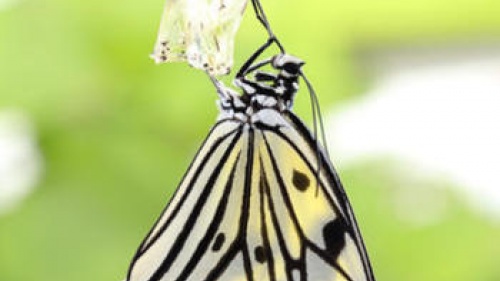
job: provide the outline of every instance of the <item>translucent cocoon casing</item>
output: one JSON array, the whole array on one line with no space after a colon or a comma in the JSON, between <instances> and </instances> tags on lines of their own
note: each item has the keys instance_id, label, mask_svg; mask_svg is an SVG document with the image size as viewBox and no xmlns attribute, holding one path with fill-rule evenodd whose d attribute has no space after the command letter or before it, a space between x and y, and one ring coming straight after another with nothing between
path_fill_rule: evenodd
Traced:
<instances>
[{"instance_id":1,"label":"translucent cocoon casing","mask_svg":"<svg viewBox=\"0 0 500 281\"><path fill-rule=\"evenodd\" d=\"M234 39L248 0L166 0L158 35L151 57L158 63L181 61L186 61L193 67L207 71L210 75L228 75L232 66L234 50Z\"/></svg>"}]
</instances>

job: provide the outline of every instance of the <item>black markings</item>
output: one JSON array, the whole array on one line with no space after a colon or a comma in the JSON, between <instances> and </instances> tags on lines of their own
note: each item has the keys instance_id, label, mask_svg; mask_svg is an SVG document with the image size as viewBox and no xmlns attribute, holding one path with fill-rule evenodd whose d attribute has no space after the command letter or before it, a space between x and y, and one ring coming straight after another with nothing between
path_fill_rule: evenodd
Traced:
<instances>
[{"instance_id":1,"label":"black markings","mask_svg":"<svg viewBox=\"0 0 500 281\"><path fill-rule=\"evenodd\" d=\"M171 269L171 267L184 248L186 242L187 242L193 228L201 216L193 216L187 217L184 226L176 236L171 238L174 240L171 248L148 280L161 280L166 273ZM234 136L220 160L215 166L209 167L211 172L209 178L204 184L199 193L199 198L191 208L193 214L200 214L215 185L217 179L235 146L240 139L241 133L239 130ZM201 174L199 171L207 167L206 164L212 158L215 151L219 149L221 142L226 138L225 136L215 141L212 147L202 159L203 159L200 165L189 182L190 186L196 186L198 176ZM165 223L161 227L155 235L152 241L148 246L152 245L171 223L173 218L177 215L179 210L185 199L189 196L191 188L188 188L189 191L183 194L181 200L170 215ZM195 263L199 260L194 259L190 259L183 271L193 271ZM203 252L203 248L197 248L194 256L199 257ZM182 280L188 279L186 278L178 278ZM205 245L204 243L197 247ZM232 174L234 174L234 168Z\"/></svg>"},{"instance_id":2,"label":"black markings","mask_svg":"<svg viewBox=\"0 0 500 281\"><path fill-rule=\"evenodd\" d=\"M213 39L215 43L217 52L220 52L221 48L220 50L220 45L218 40L216 36L213 36Z\"/></svg>"},{"instance_id":3,"label":"black markings","mask_svg":"<svg viewBox=\"0 0 500 281\"><path fill-rule=\"evenodd\" d=\"M336 260L345 246L346 242L346 235L348 232L348 227L343 219L338 218L326 224L323 228L323 236L325 243L327 253L335 260Z\"/></svg>"},{"instance_id":4,"label":"black markings","mask_svg":"<svg viewBox=\"0 0 500 281\"><path fill-rule=\"evenodd\" d=\"M260 246L257 246L254 251L255 251L255 257L257 261L257 262L262 263L266 262L268 259L267 251L266 251L264 247Z\"/></svg>"},{"instance_id":5,"label":"black markings","mask_svg":"<svg viewBox=\"0 0 500 281\"><path fill-rule=\"evenodd\" d=\"M214 243L212 247L212 251L216 252L220 250L222 247L225 241L225 237L224 233L219 233L216 238Z\"/></svg>"},{"instance_id":6,"label":"black markings","mask_svg":"<svg viewBox=\"0 0 500 281\"><path fill-rule=\"evenodd\" d=\"M310 181L306 174L294 169L293 171L293 175L292 180L294 186L300 191L306 191L310 184Z\"/></svg>"}]
</instances>

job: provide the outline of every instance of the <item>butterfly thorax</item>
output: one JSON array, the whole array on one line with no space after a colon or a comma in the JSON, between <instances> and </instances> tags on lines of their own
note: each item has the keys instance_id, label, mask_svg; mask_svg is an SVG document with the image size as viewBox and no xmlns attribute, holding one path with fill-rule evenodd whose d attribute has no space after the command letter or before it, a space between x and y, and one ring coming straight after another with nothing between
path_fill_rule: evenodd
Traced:
<instances>
[{"instance_id":1,"label":"butterfly thorax","mask_svg":"<svg viewBox=\"0 0 500 281\"><path fill-rule=\"evenodd\" d=\"M298 90L298 80L300 73L300 68L304 64L302 60L286 54L281 54L274 57L269 60L271 65L279 73L275 74L256 70L252 79L245 76L239 77L235 79L234 84L244 92L240 94L232 89L223 85L220 81L218 87L220 98L219 102L220 114L219 119L234 119L246 123L255 123L262 119L263 115L268 116L271 110L279 114L292 110L295 95Z\"/></svg>"}]
</instances>

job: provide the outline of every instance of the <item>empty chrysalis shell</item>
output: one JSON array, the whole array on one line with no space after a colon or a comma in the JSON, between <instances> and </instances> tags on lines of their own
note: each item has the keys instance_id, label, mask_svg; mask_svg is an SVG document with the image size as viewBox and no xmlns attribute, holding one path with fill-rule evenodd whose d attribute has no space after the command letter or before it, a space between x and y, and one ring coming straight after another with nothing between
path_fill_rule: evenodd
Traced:
<instances>
[{"instance_id":1,"label":"empty chrysalis shell","mask_svg":"<svg viewBox=\"0 0 500 281\"><path fill-rule=\"evenodd\" d=\"M207 71L213 75L228 75L233 63L234 39L248 0L166 0L157 40L151 57L158 63L181 61L186 61L193 67Z\"/></svg>"}]
</instances>

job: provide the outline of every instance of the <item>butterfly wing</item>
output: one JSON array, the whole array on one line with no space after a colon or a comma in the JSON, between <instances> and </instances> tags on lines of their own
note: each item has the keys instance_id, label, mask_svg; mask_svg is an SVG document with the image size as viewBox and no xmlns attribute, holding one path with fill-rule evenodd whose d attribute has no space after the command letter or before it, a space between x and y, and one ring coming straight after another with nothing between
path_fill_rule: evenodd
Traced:
<instances>
[{"instance_id":1,"label":"butterfly wing","mask_svg":"<svg viewBox=\"0 0 500 281\"><path fill-rule=\"evenodd\" d=\"M131 281L162 280L184 280L179 277L196 267L196 263L203 262L205 267L215 264L228 253L228 246L237 234L237 230L233 226L239 224L241 207L230 209L227 202L241 202L243 195L241 188L232 188L233 185L241 185L243 177L235 172L245 162L245 155L240 152L246 150L248 145L244 141L239 130L240 124L235 122L223 121L214 126L191 165L173 197L152 229L142 243L132 261L129 271L127 280ZM228 228L224 237L216 236L217 230L224 227ZM225 225L220 225L223 220ZM193 280L203 280L203 278Z\"/></svg>"},{"instance_id":2,"label":"butterfly wing","mask_svg":"<svg viewBox=\"0 0 500 281\"><path fill-rule=\"evenodd\" d=\"M282 120L274 121L278 126L266 126L261 130L262 141L259 147L265 194L272 220L267 229L274 228L275 236L272 240L280 242L273 245L280 249L272 250L273 256L279 251L279 258L273 262L277 264L284 264L284 270L288 280L374 280L371 268L351 207L336 173L323 152L318 150L315 140L299 118L289 112L286 118L283 114L272 118ZM317 167L318 163L320 165L319 174Z\"/></svg>"},{"instance_id":3,"label":"butterfly wing","mask_svg":"<svg viewBox=\"0 0 500 281\"><path fill-rule=\"evenodd\" d=\"M220 121L212 130L194 160L174 196L153 228L140 246L132 262L127 281L214 280L222 281L327 280L374 280L353 214L338 178L322 152L318 154L316 144L308 130L297 117L290 113L287 117L274 111L259 124L250 125L237 121ZM321 165L318 173L317 164Z\"/></svg>"}]
</instances>

